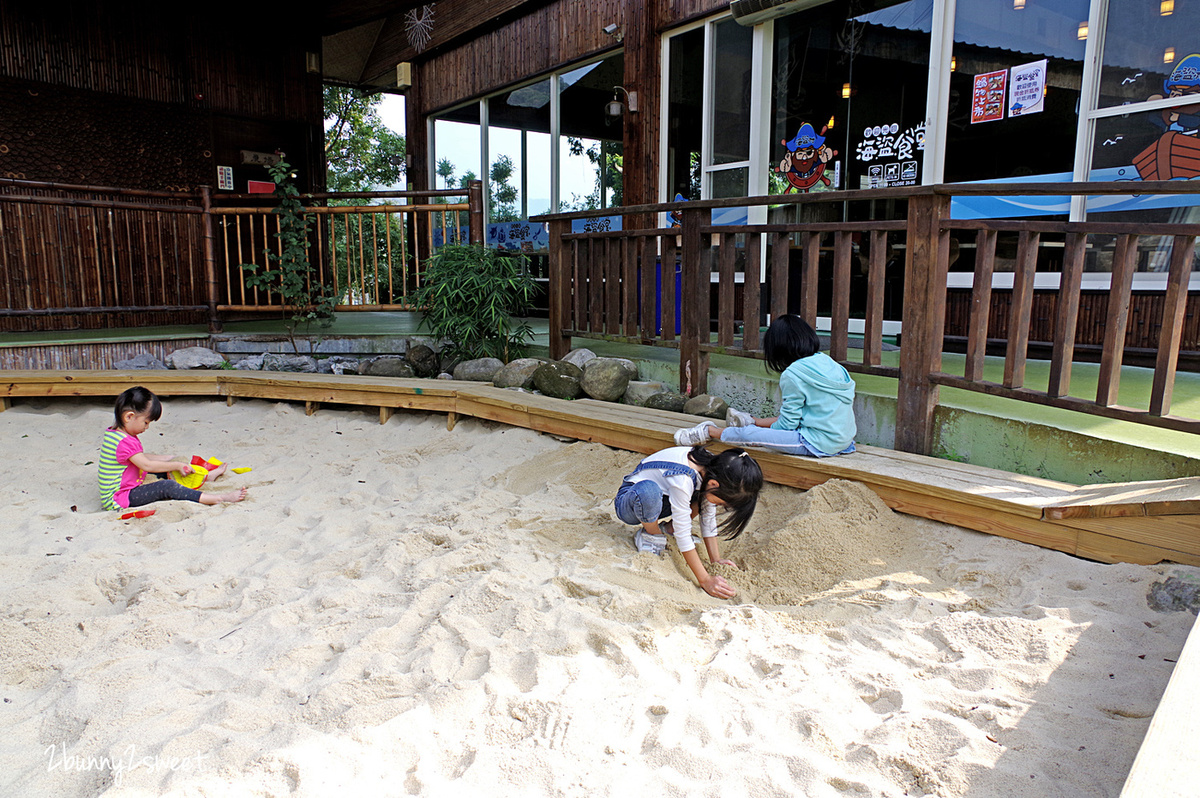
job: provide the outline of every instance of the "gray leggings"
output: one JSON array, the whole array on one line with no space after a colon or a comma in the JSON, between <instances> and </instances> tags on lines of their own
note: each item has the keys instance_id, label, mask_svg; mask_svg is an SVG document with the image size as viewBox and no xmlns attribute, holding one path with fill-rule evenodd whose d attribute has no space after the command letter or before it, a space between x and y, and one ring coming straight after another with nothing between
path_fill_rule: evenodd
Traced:
<instances>
[{"instance_id":1,"label":"gray leggings","mask_svg":"<svg viewBox=\"0 0 1200 798\"><path fill-rule=\"evenodd\" d=\"M161 478L154 482L141 485L132 489L129 494L129 508L138 507L155 502L167 500L182 500L199 502L201 495L201 491L186 487L169 478Z\"/></svg>"}]
</instances>

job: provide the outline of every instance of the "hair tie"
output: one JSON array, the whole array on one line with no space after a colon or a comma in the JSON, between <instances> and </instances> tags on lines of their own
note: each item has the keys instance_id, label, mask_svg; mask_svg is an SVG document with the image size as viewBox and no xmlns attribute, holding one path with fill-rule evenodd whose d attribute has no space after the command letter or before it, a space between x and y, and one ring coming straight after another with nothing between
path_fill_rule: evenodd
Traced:
<instances>
[{"instance_id":1,"label":"hair tie","mask_svg":"<svg viewBox=\"0 0 1200 798\"><path fill-rule=\"evenodd\" d=\"M745 451L744 451L738 456L741 457L748 457L749 455L749 453Z\"/></svg>"}]
</instances>

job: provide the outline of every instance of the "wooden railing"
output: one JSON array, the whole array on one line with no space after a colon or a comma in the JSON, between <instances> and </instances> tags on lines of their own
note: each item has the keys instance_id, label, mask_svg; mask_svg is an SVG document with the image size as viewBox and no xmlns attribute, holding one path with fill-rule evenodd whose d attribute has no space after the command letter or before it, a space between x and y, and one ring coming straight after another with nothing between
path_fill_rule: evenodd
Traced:
<instances>
[{"instance_id":1,"label":"wooden railing","mask_svg":"<svg viewBox=\"0 0 1200 798\"><path fill-rule=\"evenodd\" d=\"M680 349L680 389L690 394L706 391L710 354L762 358L760 327L767 318L790 312L816 320L820 274L832 275L826 312L830 320L830 355L851 370L899 379L895 448L925 454L932 446L933 414L942 385L1199 434L1200 420L1170 415L1170 405L1183 332L1198 224L1055 223L1015 220L954 221L948 217L952 194L1027 195L1190 193L1195 190L1178 182L1128 184L1088 184L1085 192L1068 184L940 186L672 203L539 217L550 225L550 347L552 357L565 355L573 335ZM1116 401L1126 343L1135 259L1140 239L1166 236L1171 242L1150 403L1143 409L1119 406ZM1085 253L1103 248L1112 255L1111 289L1107 297L1096 399L1069 397ZM1049 390L1035 390L1024 385L1035 271L1043 234L1063 237L1063 261L1055 301ZM975 238L976 254L964 375L943 372L951 235L969 234ZM1019 237L1001 381L983 379L998 235ZM900 350L896 366L882 362L889 251L904 252ZM853 266L866 269L864 296L857 296L862 326L862 360L848 359ZM712 225L714 209L770 207L770 224ZM571 233L573 219L618 215L625 218L622 231ZM843 206L852 209L851 217L871 219L881 207L896 207L896 220L820 221L841 216ZM681 220L679 227L646 226L670 214ZM673 275L681 275L678 300ZM675 305L680 317L676 336Z\"/></svg>"},{"instance_id":2,"label":"wooden railing","mask_svg":"<svg viewBox=\"0 0 1200 798\"><path fill-rule=\"evenodd\" d=\"M214 195L207 186L194 193L151 191L0 179L0 330L43 330L207 323L212 331L221 328L221 313L283 310L280 297L246 286L243 262L271 268L266 249L277 251L279 224L273 195ZM315 280L332 287L339 311L412 309L411 293L420 283L424 260L443 243L483 243L481 182L476 181L465 189L446 191L384 192L301 195L315 221L309 241L309 258Z\"/></svg>"},{"instance_id":3,"label":"wooden railing","mask_svg":"<svg viewBox=\"0 0 1200 798\"><path fill-rule=\"evenodd\" d=\"M309 246L309 260L314 278L332 290L338 311L415 310L411 294L420 284L424 260L442 243L482 243L482 184L478 181L462 190L370 192L302 195L306 213L313 217ZM222 312L277 311L284 305L279 297L246 285L242 264L254 264L268 270L272 267L267 251L279 251L280 218L264 195L226 195L221 198L222 206L211 208L215 223L217 269L224 277L225 290L217 310ZM381 204L362 204L361 200L385 201Z\"/></svg>"}]
</instances>

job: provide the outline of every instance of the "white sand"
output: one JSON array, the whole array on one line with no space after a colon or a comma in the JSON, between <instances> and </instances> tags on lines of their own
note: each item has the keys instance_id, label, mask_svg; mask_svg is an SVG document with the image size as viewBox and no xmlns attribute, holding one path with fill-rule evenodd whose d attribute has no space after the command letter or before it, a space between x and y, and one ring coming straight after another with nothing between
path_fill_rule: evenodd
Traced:
<instances>
[{"instance_id":1,"label":"white sand","mask_svg":"<svg viewBox=\"0 0 1200 798\"><path fill-rule=\"evenodd\" d=\"M768 486L749 533L724 547L746 570L727 574L742 593L731 603L709 598L690 582L682 559L634 554L627 531L611 514L611 494L638 456L468 419L447 433L443 415L402 412L382 428L370 411L323 409L310 419L295 405L176 399L144 438L148 452L211 455L255 470L216 483L249 486L251 498L237 506L159 503L155 517L124 522L98 508L93 460L111 410L102 402L21 403L0 415L2 530L0 544L0 796L622 796L1117 796L1194 618L1187 613L1155 613L1144 599L1152 583L1170 576L1200 581L1197 568L1103 565L893 513L862 486L838 481L807 493Z\"/></svg>"}]
</instances>

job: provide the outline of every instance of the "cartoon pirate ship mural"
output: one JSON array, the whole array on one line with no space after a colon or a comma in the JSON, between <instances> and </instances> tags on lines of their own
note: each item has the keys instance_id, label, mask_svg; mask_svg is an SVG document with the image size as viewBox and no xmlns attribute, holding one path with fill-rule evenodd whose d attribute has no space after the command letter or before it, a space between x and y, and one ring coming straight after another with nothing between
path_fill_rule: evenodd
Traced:
<instances>
[{"instance_id":1,"label":"cartoon pirate ship mural","mask_svg":"<svg viewBox=\"0 0 1200 798\"><path fill-rule=\"evenodd\" d=\"M783 193L801 192L806 193L816 188L832 186L832 180L824 174L828 164L838 152L825 145L825 126L819 135L810 123L805 122L791 141L780 141L787 150L776 170L787 179L788 186Z\"/></svg>"},{"instance_id":2,"label":"cartoon pirate ship mural","mask_svg":"<svg viewBox=\"0 0 1200 798\"><path fill-rule=\"evenodd\" d=\"M1160 138L1134 157L1133 164L1141 180L1191 179L1200 176L1200 142L1197 138L1197 131L1200 127L1200 105L1170 107L1151 115L1151 123L1165 131ZM1200 93L1200 54L1193 53L1182 59L1163 84L1164 95L1152 95L1148 100L1157 100L1166 97L1184 97Z\"/></svg>"}]
</instances>

